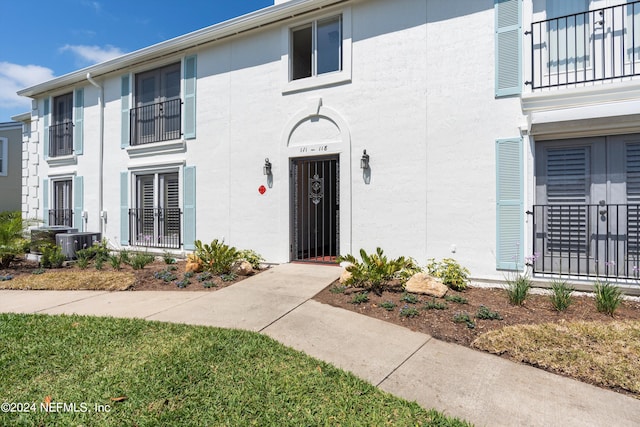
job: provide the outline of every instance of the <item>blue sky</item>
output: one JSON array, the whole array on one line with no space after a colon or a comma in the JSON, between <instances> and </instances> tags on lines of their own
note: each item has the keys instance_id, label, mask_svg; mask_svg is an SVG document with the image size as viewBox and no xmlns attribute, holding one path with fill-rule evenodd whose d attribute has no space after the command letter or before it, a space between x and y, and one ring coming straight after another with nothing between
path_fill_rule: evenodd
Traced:
<instances>
[{"instance_id":1,"label":"blue sky","mask_svg":"<svg viewBox=\"0 0 640 427\"><path fill-rule=\"evenodd\" d=\"M203 28L274 4L272 0L96 0L38 0L30 2L15 0L0 0L0 23L2 42L0 49L0 122L10 121L10 117L30 110L30 100L16 95L16 91L93 64Z\"/></svg>"}]
</instances>

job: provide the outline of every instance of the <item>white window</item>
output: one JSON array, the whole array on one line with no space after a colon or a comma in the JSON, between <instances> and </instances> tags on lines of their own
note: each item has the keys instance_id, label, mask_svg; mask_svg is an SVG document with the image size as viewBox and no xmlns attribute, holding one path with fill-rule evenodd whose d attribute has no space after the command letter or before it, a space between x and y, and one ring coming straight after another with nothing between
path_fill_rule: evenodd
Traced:
<instances>
[{"instance_id":1,"label":"white window","mask_svg":"<svg viewBox=\"0 0 640 427\"><path fill-rule=\"evenodd\" d=\"M342 17L340 15L319 20L291 30L291 81L342 70Z\"/></svg>"},{"instance_id":2,"label":"white window","mask_svg":"<svg viewBox=\"0 0 640 427\"><path fill-rule=\"evenodd\" d=\"M328 12L324 15L318 16L313 20L298 20L283 28L281 36L283 53L281 65L284 87L282 93L286 93L344 83L349 83L351 79L351 52L352 46L351 9L347 7L334 12Z\"/></svg>"},{"instance_id":3,"label":"white window","mask_svg":"<svg viewBox=\"0 0 640 427\"><path fill-rule=\"evenodd\" d=\"M0 176L6 176L8 173L8 139L6 138L0 137Z\"/></svg>"}]
</instances>

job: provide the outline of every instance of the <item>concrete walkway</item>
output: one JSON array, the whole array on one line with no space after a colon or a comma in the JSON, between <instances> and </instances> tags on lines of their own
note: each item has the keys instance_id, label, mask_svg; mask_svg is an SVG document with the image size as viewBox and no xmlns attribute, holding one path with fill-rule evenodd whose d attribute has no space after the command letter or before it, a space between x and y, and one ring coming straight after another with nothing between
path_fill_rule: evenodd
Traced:
<instances>
[{"instance_id":1,"label":"concrete walkway","mask_svg":"<svg viewBox=\"0 0 640 427\"><path fill-rule=\"evenodd\" d=\"M339 276L341 269L331 266L287 264L278 266L234 285L215 292L183 292L19 291L0 291L0 312L94 315L141 318L151 320L246 329L263 333L285 344L351 372L386 391L481 426L640 426L640 401L626 396L460 346L443 342L389 323L319 303L309 299Z\"/></svg>"}]
</instances>

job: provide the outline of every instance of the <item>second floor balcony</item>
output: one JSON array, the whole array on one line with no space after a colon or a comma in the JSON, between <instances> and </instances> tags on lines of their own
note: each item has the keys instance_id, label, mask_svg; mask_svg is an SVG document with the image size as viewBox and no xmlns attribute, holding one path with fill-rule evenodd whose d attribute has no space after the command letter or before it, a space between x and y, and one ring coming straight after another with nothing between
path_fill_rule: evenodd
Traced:
<instances>
[{"instance_id":1,"label":"second floor balcony","mask_svg":"<svg viewBox=\"0 0 640 427\"><path fill-rule=\"evenodd\" d=\"M139 145L177 139L181 138L182 132L181 126L182 120L182 101L178 98L138 107L130 110L130 145L134 146Z\"/></svg>"},{"instance_id":2,"label":"second floor balcony","mask_svg":"<svg viewBox=\"0 0 640 427\"><path fill-rule=\"evenodd\" d=\"M598 82L631 80L640 74L640 1L534 22L529 30L525 32L530 41L531 67L528 84L535 90L548 88L588 86Z\"/></svg>"},{"instance_id":3,"label":"second floor balcony","mask_svg":"<svg viewBox=\"0 0 640 427\"><path fill-rule=\"evenodd\" d=\"M73 123L69 122L64 122L64 123L53 125L49 127L49 157L69 156L73 154Z\"/></svg>"}]
</instances>

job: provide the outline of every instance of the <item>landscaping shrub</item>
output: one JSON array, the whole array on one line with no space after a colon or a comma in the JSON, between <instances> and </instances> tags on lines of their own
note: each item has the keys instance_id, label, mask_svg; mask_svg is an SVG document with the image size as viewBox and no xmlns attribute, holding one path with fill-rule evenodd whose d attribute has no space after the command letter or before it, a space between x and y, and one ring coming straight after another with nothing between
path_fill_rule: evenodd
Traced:
<instances>
[{"instance_id":1,"label":"landscaping shrub","mask_svg":"<svg viewBox=\"0 0 640 427\"><path fill-rule=\"evenodd\" d=\"M362 292L355 294L352 298L351 303L356 305L364 303L369 301L369 299L368 292L364 291L366 292Z\"/></svg>"},{"instance_id":2,"label":"landscaping shrub","mask_svg":"<svg viewBox=\"0 0 640 427\"><path fill-rule=\"evenodd\" d=\"M553 306L556 311L562 311L566 310L572 301L572 293L575 289L564 280L553 280L551 283L551 289L552 293L550 296L550 300Z\"/></svg>"},{"instance_id":3,"label":"landscaping shrub","mask_svg":"<svg viewBox=\"0 0 640 427\"><path fill-rule=\"evenodd\" d=\"M475 317L479 319L492 320L501 320L503 319L501 315L497 312L491 310L487 307L483 305L480 305L478 309Z\"/></svg>"},{"instance_id":4,"label":"landscaping shrub","mask_svg":"<svg viewBox=\"0 0 640 427\"><path fill-rule=\"evenodd\" d=\"M253 269L256 270L260 269L261 263L266 260L259 254L253 250L249 249L245 249L238 252L238 256L240 260L244 260L250 263Z\"/></svg>"},{"instance_id":5,"label":"landscaping shrub","mask_svg":"<svg viewBox=\"0 0 640 427\"><path fill-rule=\"evenodd\" d=\"M413 294L405 292L406 293L403 293L400 299L401 301L406 302L411 304L415 304L419 301L417 296Z\"/></svg>"},{"instance_id":6,"label":"landscaping shrub","mask_svg":"<svg viewBox=\"0 0 640 427\"><path fill-rule=\"evenodd\" d=\"M0 212L0 269L8 268L13 260L27 251L30 242L24 237L27 229L30 223L22 220L21 212L17 211L15 212Z\"/></svg>"},{"instance_id":7,"label":"landscaping shrub","mask_svg":"<svg viewBox=\"0 0 640 427\"><path fill-rule=\"evenodd\" d=\"M202 262L204 269L213 273L214 274L230 274L233 264L240 259L239 251L234 247L224 244L224 241L219 241L216 239L209 244L203 244L199 239L194 242L196 248L194 253Z\"/></svg>"},{"instance_id":8,"label":"landscaping shrub","mask_svg":"<svg viewBox=\"0 0 640 427\"><path fill-rule=\"evenodd\" d=\"M461 296L457 295L448 295L448 294L444 296L444 299L449 302L452 302L460 304L468 304L468 300L465 298Z\"/></svg>"},{"instance_id":9,"label":"landscaping shrub","mask_svg":"<svg viewBox=\"0 0 640 427\"><path fill-rule=\"evenodd\" d=\"M506 290L509 302L514 305L522 305L526 299L528 295L529 291L531 287L531 281L527 275L518 274L515 278L507 279L507 285Z\"/></svg>"},{"instance_id":10,"label":"landscaping shrub","mask_svg":"<svg viewBox=\"0 0 640 427\"><path fill-rule=\"evenodd\" d=\"M133 255L128 256L128 263L134 270L138 270L142 269L155 260L154 256L145 252L134 252Z\"/></svg>"},{"instance_id":11,"label":"landscaping shrub","mask_svg":"<svg viewBox=\"0 0 640 427\"><path fill-rule=\"evenodd\" d=\"M618 287L607 282L596 281L594 285L595 301L597 310L606 314L612 316L621 303L623 299L621 290Z\"/></svg>"},{"instance_id":12,"label":"landscaping shrub","mask_svg":"<svg viewBox=\"0 0 640 427\"><path fill-rule=\"evenodd\" d=\"M45 268L60 268L63 264L66 259L66 257L62 252L60 247L53 245L48 244L42 246L42 256L40 261L40 265Z\"/></svg>"},{"instance_id":13,"label":"landscaping shrub","mask_svg":"<svg viewBox=\"0 0 640 427\"><path fill-rule=\"evenodd\" d=\"M447 309L447 304L443 302L437 301L436 301L434 297L431 301L425 302L424 307L422 307L426 310L443 310Z\"/></svg>"},{"instance_id":14,"label":"landscaping shrub","mask_svg":"<svg viewBox=\"0 0 640 427\"><path fill-rule=\"evenodd\" d=\"M166 251L164 251L163 254L163 261L168 265L175 264L176 262L176 260L170 252Z\"/></svg>"},{"instance_id":15,"label":"landscaping shrub","mask_svg":"<svg viewBox=\"0 0 640 427\"><path fill-rule=\"evenodd\" d=\"M419 315L419 312L415 307L407 305L404 305L401 309L399 313L400 317L406 317L411 318L415 317Z\"/></svg>"},{"instance_id":16,"label":"landscaping shrub","mask_svg":"<svg viewBox=\"0 0 640 427\"><path fill-rule=\"evenodd\" d=\"M463 311L464 312L459 312L455 313L453 317L453 321L456 323L465 323L468 328L470 329L474 329L476 325L474 321L468 313Z\"/></svg>"},{"instance_id":17,"label":"landscaping shrub","mask_svg":"<svg viewBox=\"0 0 640 427\"><path fill-rule=\"evenodd\" d=\"M455 260L451 258L446 258L439 262L432 258L427 265L427 270L429 274L442 280L442 283L452 289L459 291L466 289L469 282L469 271L467 268L463 267Z\"/></svg>"},{"instance_id":18,"label":"landscaping shrub","mask_svg":"<svg viewBox=\"0 0 640 427\"><path fill-rule=\"evenodd\" d=\"M395 309L396 305L394 302L390 301L385 301L380 304L381 309L382 308L383 308L388 311L392 311Z\"/></svg>"},{"instance_id":19,"label":"landscaping shrub","mask_svg":"<svg viewBox=\"0 0 640 427\"><path fill-rule=\"evenodd\" d=\"M420 269L411 258L400 257L396 259L388 259L384 254L382 249L378 247L375 253L368 255L364 249L359 250L362 261L360 261L350 254L338 257L337 262L348 261L351 265L345 269L351 273L351 277L343 284L350 286L361 287L372 291L378 295L388 286L392 280L397 279L400 287L404 280L415 272L420 271Z\"/></svg>"}]
</instances>

